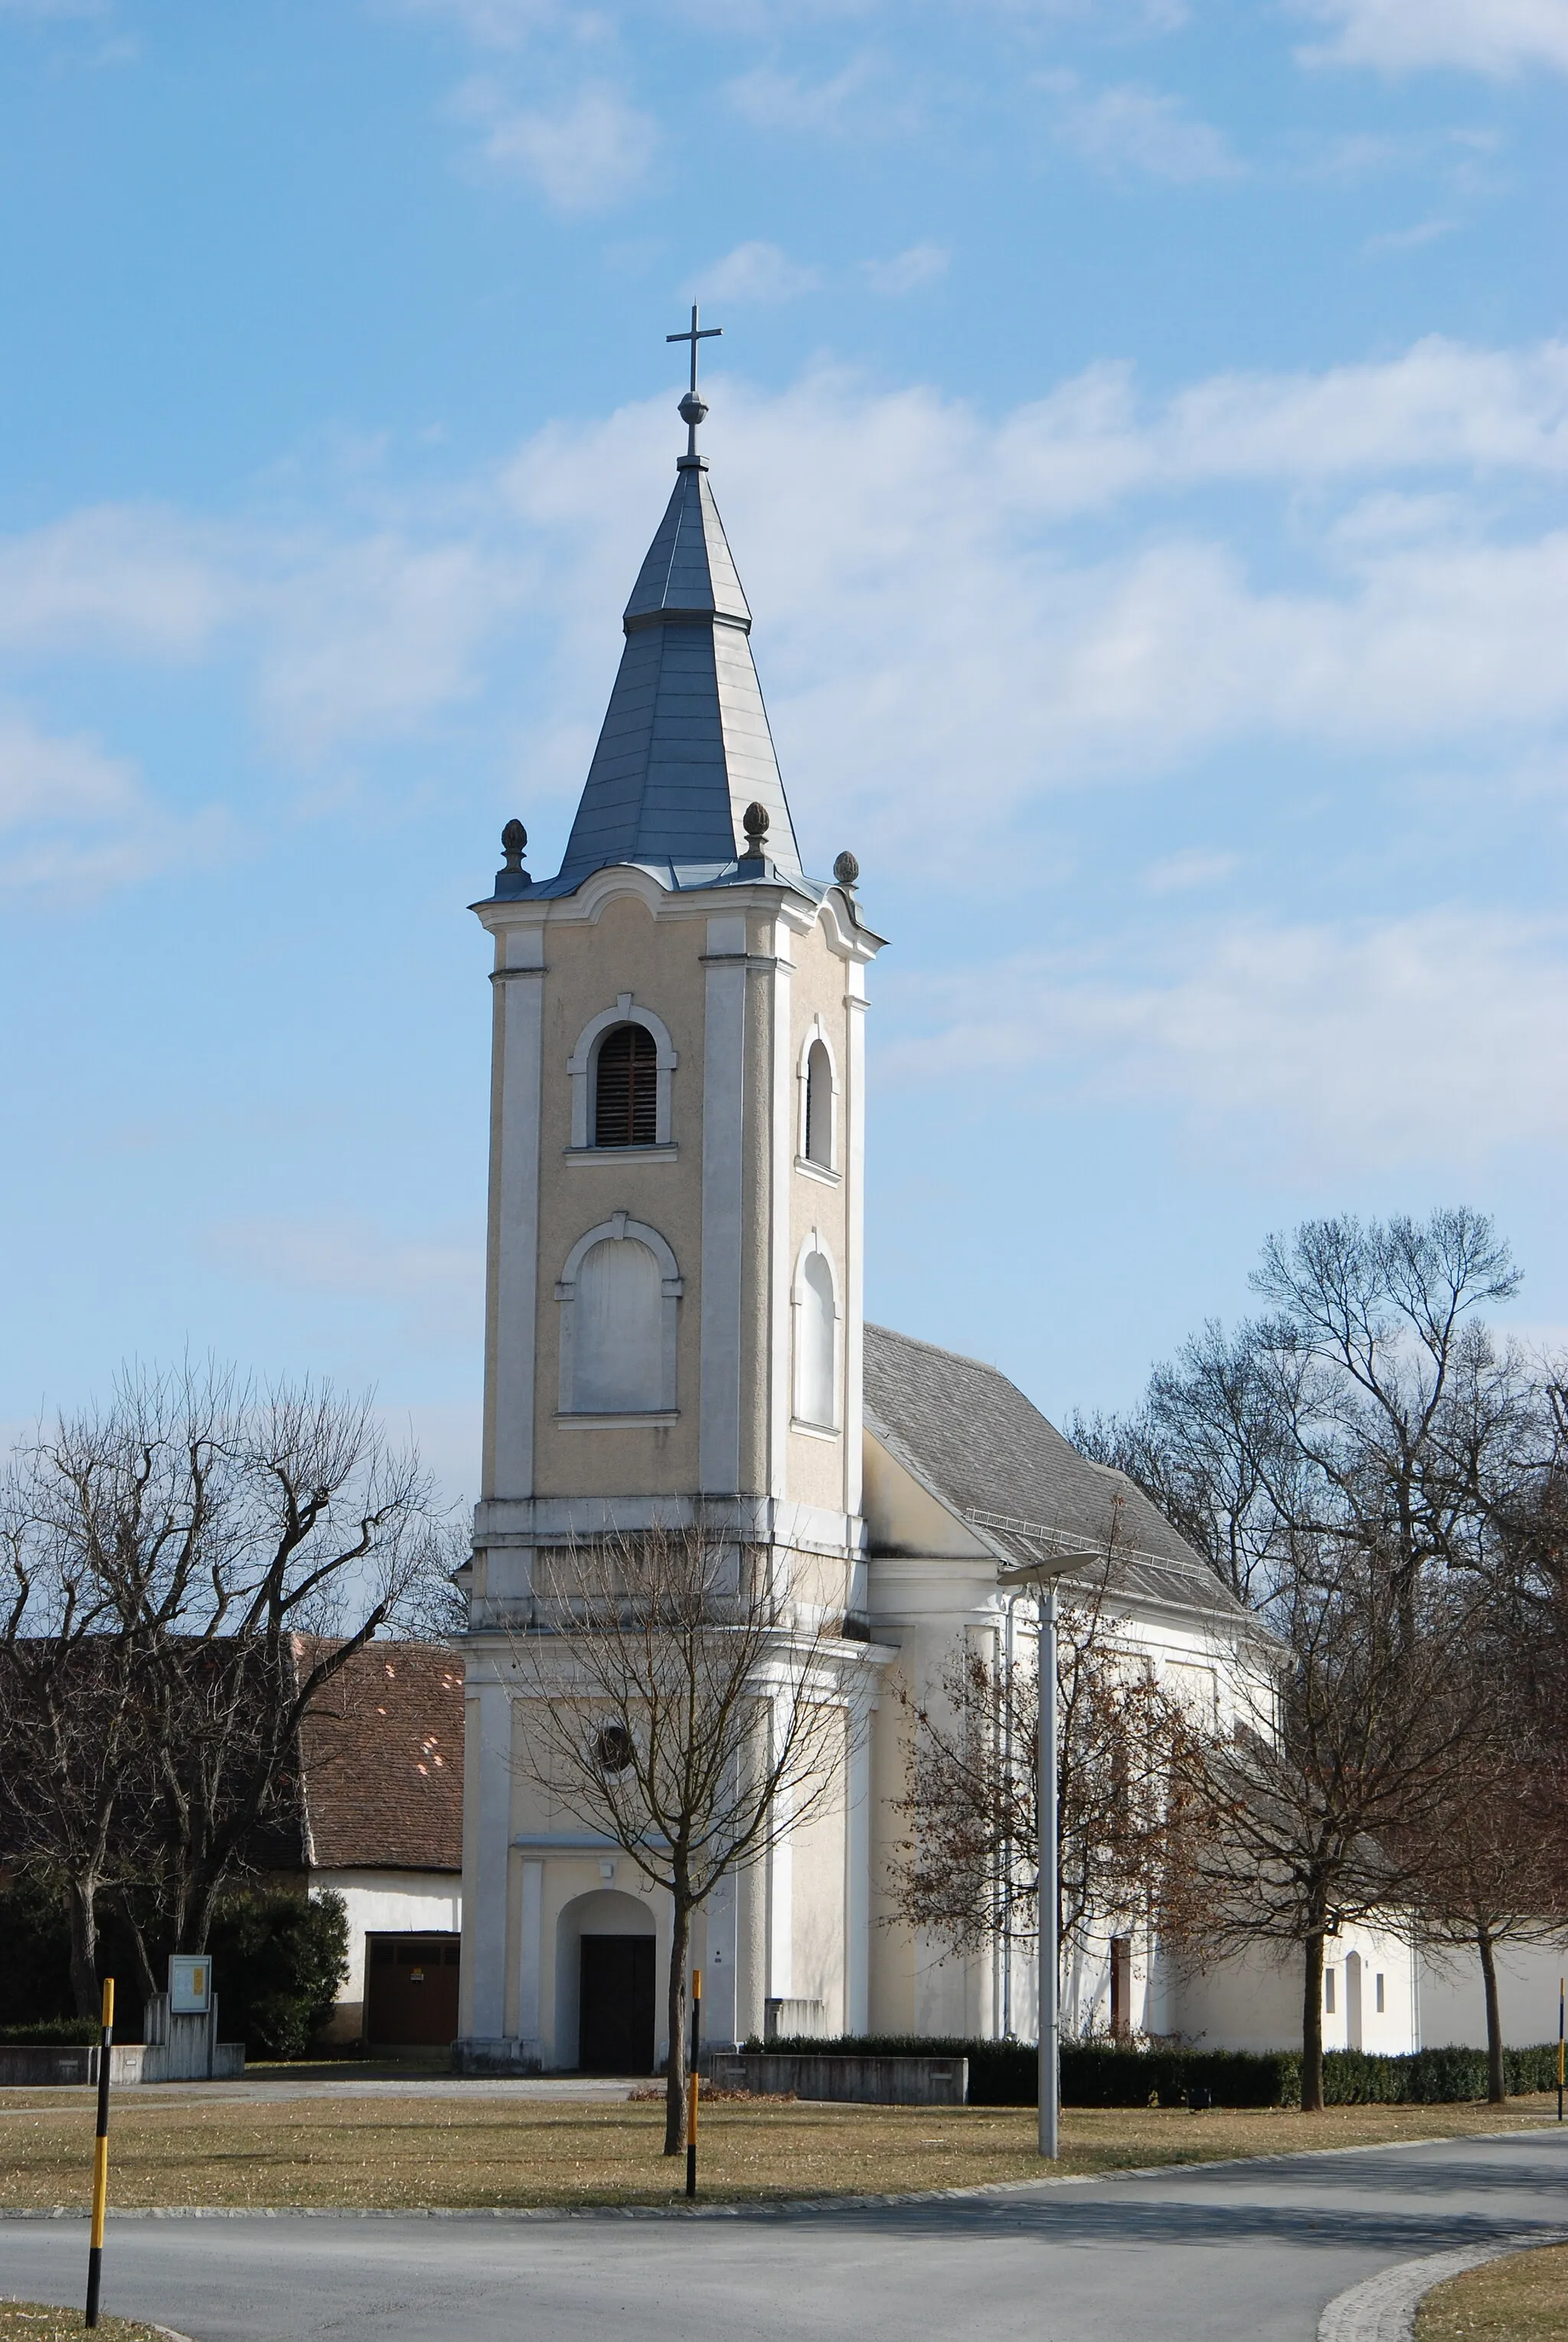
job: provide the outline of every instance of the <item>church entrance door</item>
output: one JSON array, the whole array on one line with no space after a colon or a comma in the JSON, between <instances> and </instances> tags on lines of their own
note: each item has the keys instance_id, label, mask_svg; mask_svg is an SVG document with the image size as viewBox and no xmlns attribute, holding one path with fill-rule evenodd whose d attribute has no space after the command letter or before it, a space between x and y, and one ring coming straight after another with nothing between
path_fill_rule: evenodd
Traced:
<instances>
[{"instance_id":1,"label":"church entrance door","mask_svg":"<svg viewBox=\"0 0 1568 2342\"><path fill-rule=\"evenodd\" d=\"M654 1940L653 1936L584 1936L580 1942L579 2066L580 2071L645 2076L653 2071L654 2043Z\"/></svg>"}]
</instances>

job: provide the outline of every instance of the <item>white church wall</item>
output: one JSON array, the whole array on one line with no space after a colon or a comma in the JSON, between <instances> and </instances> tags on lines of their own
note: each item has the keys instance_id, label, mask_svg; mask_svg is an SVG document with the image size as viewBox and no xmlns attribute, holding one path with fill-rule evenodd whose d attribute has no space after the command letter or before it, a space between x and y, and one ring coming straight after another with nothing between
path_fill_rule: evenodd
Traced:
<instances>
[{"instance_id":1,"label":"white church wall","mask_svg":"<svg viewBox=\"0 0 1568 2342\"><path fill-rule=\"evenodd\" d=\"M367 1988L367 1937L373 1934L460 1933L462 1925L461 1878L449 1872L427 1873L356 1869L315 1869L307 1873L307 1890L312 1894L329 1889L343 1897L348 1921L348 1965L331 2016L323 2028L323 2038L337 2044L361 2039Z\"/></svg>"},{"instance_id":2,"label":"white church wall","mask_svg":"<svg viewBox=\"0 0 1568 2342\"><path fill-rule=\"evenodd\" d=\"M1198 1967L1188 1959L1171 1959L1164 1998L1164 2030L1199 2047L1253 2050L1299 2049L1302 2041L1303 1955L1295 1947L1262 1945ZM1325 2048L1356 2047L1384 2054L1405 2054L1416 2046L1415 1974L1409 1940L1393 1929L1349 1924L1326 1947L1323 2031Z\"/></svg>"},{"instance_id":3,"label":"white church wall","mask_svg":"<svg viewBox=\"0 0 1568 2342\"><path fill-rule=\"evenodd\" d=\"M1507 2047L1526 2047L1557 2038L1560 1982L1568 1972L1568 1946L1561 1939L1509 1942L1498 1947L1495 1957L1503 2039ZM1478 1954L1472 1948L1443 1955L1423 1949L1419 1961L1419 2020L1421 2046L1438 2047L1452 2045L1483 2047L1486 2038L1483 1990Z\"/></svg>"}]
</instances>

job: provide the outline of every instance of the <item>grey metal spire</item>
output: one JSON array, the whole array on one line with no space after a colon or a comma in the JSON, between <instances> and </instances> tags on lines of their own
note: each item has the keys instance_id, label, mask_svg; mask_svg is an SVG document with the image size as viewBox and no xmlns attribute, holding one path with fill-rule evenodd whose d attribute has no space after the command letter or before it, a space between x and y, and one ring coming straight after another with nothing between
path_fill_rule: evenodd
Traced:
<instances>
[{"instance_id":1,"label":"grey metal spire","mask_svg":"<svg viewBox=\"0 0 1568 2342\"><path fill-rule=\"evenodd\" d=\"M768 861L782 877L798 881L803 872L749 642L751 616L696 443L696 429L708 410L696 391L697 343L721 329L699 329L695 305L689 333L668 337L692 344L691 385L678 408L688 427L688 450L677 462L677 483L624 613L624 651L559 876L535 893L570 893L595 868L630 862L665 871L676 886L709 886L733 879L742 853L744 809L759 803L768 814Z\"/></svg>"}]
</instances>

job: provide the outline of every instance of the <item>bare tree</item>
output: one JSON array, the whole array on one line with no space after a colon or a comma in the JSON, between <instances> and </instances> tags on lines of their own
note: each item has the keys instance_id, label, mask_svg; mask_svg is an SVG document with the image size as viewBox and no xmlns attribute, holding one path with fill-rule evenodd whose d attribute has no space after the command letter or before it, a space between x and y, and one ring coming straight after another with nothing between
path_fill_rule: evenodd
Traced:
<instances>
[{"instance_id":1,"label":"bare tree","mask_svg":"<svg viewBox=\"0 0 1568 2342\"><path fill-rule=\"evenodd\" d=\"M368 1404L307 1384L253 1392L225 1370L126 1374L110 1402L38 1436L13 1463L4 1512L10 1596L0 1673L0 1754L12 1831L26 1827L28 1850L70 1877L75 1995L93 2006L94 1901L106 1885L122 1891L147 1989L155 1978L144 1920L170 1948L203 1950L218 1893L245 1857L246 1841L286 1795L300 1720L322 1687L412 1596L434 1566L426 1479L414 1456L388 1450ZM301 1666L296 1632L325 1638Z\"/></svg>"},{"instance_id":2,"label":"bare tree","mask_svg":"<svg viewBox=\"0 0 1568 2342\"><path fill-rule=\"evenodd\" d=\"M1262 1943L1297 1947L1303 1956L1302 2107L1322 2110L1324 1945L1343 1924L1408 1908L1422 1879L1423 1852L1438 1816L1461 1789L1476 1746L1483 1694L1476 1683L1465 1689L1453 1661L1475 1626L1484 1597L1444 1579L1405 1588L1396 1573L1356 1555L1300 1561L1270 1610L1281 1637L1277 1678L1239 1678L1245 1700L1231 1736L1187 1742L1180 1752L1174 1787L1193 1822L1188 1852L1193 1886L1183 1931L1167 1922L1167 1939L1184 1931L1192 1956L1243 1952Z\"/></svg>"},{"instance_id":3,"label":"bare tree","mask_svg":"<svg viewBox=\"0 0 1568 2342\"><path fill-rule=\"evenodd\" d=\"M64 1879L70 1919L73 1991L80 2016L97 2012L97 1901L106 1887L125 1887L145 1866L145 1843L135 1824L145 1813L153 1758L145 1702L147 1653L157 1638L179 1626L191 1579L200 1573L230 1481L225 1444L231 1394L224 1376L127 1375L108 1408L64 1420L13 1455L0 1493L7 1590L0 1672L0 1826L9 1855ZM121 1596L127 1584L136 1589L129 1614Z\"/></svg>"},{"instance_id":4,"label":"bare tree","mask_svg":"<svg viewBox=\"0 0 1568 2342\"><path fill-rule=\"evenodd\" d=\"M754 1864L828 1798L841 1778L848 1723L834 1652L843 1610L798 1603L767 1576L768 1550L703 1523L614 1533L539 1557L534 1627L513 1640L524 1676L521 1760L527 1773L585 1826L618 1847L673 1903L664 2154L678 2154L685 2144L686 1973L692 1919L723 1877Z\"/></svg>"},{"instance_id":5,"label":"bare tree","mask_svg":"<svg viewBox=\"0 0 1568 2342\"><path fill-rule=\"evenodd\" d=\"M955 1650L936 1685L921 1697L906 1686L899 1693L913 1726L908 1787L897 1805L907 1829L889 1875L895 1915L960 1950L1037 1941L1039 1682L1036 1664L999 1663L965 1642ZM1179 1890L1186 1811L1169 1794L1174 1770L1194 1771L1188 1747L1196 1727L1183 1706L1163 1689L1152 1664L1128 1643L1124 1623L1108 1608L1104 1586L1064 1605L1058 1623L1058 1942L1084 1948L1096 1929L1141 1919L1149 1924Z\"/></svg>"},{"instance_id":6,"label":"bare tree","mask_svg":"<svg viewBox=\"0 0 1568 2342\"><path fill-rule=\"evenodd\" d=\"M1496 1953L1508 1941L1561 1940L1568 1932L1568 1884L1561 1838L1543 1819L1536 1780L1511 1749L1481 1750L1425 1817L1419 1842L1409 1849L1415 1921L1420 1938L1437 1957L1463 1951L1477 1957L1482 1972L1485 2016L1489 2100L1501 2105L1507 2096Z\"/></svg>"}]
</instances>

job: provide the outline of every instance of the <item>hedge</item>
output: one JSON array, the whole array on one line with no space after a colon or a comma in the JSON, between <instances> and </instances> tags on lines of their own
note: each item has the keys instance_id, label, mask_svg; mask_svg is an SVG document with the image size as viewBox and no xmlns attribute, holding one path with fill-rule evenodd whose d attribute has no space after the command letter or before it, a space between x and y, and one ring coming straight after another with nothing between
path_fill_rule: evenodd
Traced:
<instances>
[{"instance_id":1,"label":"hedge","mask_svg":"<svg viewBox=\"0 0 1568 2342\"><path fill-rule=\"evenodd\" d=\"M1130 2047L1093 2042L1063 2044L1061 2056L1063 2105L1090 2108L1184 2105L1190 2090L1206 2089L1215 2105L1240 2109L1298 2105L1301 2084L1300 2053ZM1486 2098L1487 2062L1484 2050L1447 2047L1398 2057L1343 2049L1324 2052L1324 2098L1330 2105L1455 2103ZM873 2036L826 2040L800 2037L746 2044L754 2051L854 2056L964 2056L969 2061L969 2102L974 2105L1032 2106L1036 2103L1037 2051L1028 2043L911 2036ZM1511 2096L1555 2088L1557 2048L1553 2044L1505 2052L1505 2082Z\"/></svg>"},{"instance_id":2,"label":"hedge","mask_svg":"<svg viewBox=\"0 0 1568 2342\"><path fill-rule=\"evenodd\" d=\"M101 2025L88 2019L62 2017L31 2024L0 2026L0 2047L95 2045L101 2041Z\"/></svg>"}]
</instances>

